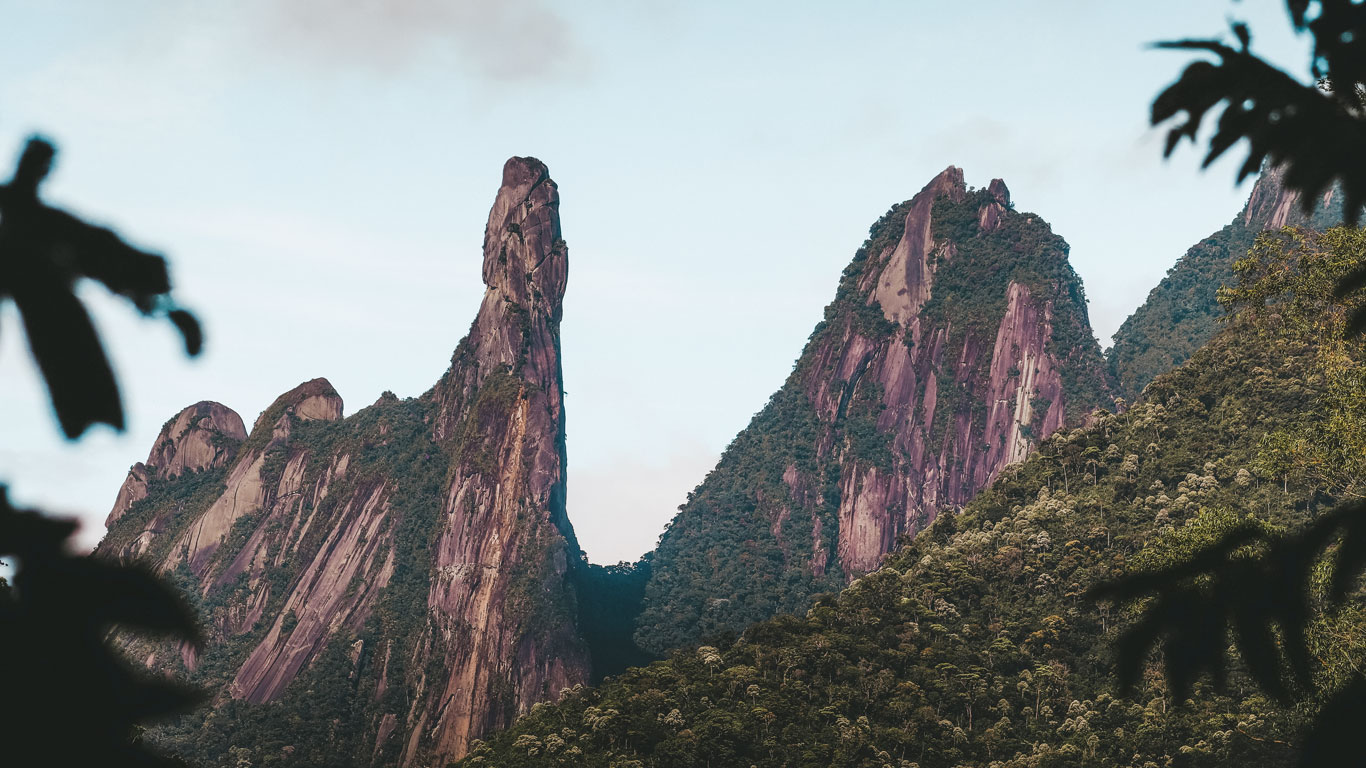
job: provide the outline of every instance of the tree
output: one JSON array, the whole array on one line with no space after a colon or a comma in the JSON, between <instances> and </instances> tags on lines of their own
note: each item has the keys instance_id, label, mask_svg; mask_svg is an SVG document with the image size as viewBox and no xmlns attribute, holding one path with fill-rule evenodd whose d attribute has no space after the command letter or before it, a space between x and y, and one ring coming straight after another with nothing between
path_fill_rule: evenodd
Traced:
<instances>
[{"instance_id":1,"label":"tree","mask_svg":"<svg viewBox=\"0 0 1366 768\"><path fill-rule=\"evenodd\" d=\"M1136 683L1144 661L1161 639L1168 679L1178 699L1186 697L1197 679L1208 673L1218 685L1225 679L1229 636L1252 677L1269 695L1285 703L1322 701L1302 745L1303 766L1358 764L1366 750L1354 728L1366 715L1366 677L1356 673L1327 691L1318 691L1308 642L1312 622L1343 607L1366 564L1366 502L1354 499L1287 535L1246 521L1179 562L1131 574L1093 589L1092 596L1122 603L1144 602L1144 611L1118 642L1119 673L1126 689ZM1366 6L1352 0L1286 0L1295 32L1311 34L1314 44L1309 68L1314 84L1305 85L1251 53L1251 32L1245 24L1232 25L1239 49L1214 40L1185 40L1163 43L1158 47L1211 52L1220 61L1197 60L1152 103L1154 126L1185 112L1185 119L1168 132L1167 156L1185 137L1193 142L1207 112L1225 104L1209 142L1205 166L1246 138L1248 153L1239 172L1239 181L1268 164L1284 166L1286 186L1297 191L1307 211L1333 183L1343 190L1347 222L1355 225L1366 197ZM1224 300L1277 304L1279 311L1306 318L1305 303L1327 304L1366 287L1366 259L1359 237L1343 233L1330 257L1307 263L1265 262L1256 250L1239 264L1250 282ZM1362 424L1345 424L1340 412L1317 446L1281 448L1287 456L1319 460L1341 449L1339 429L1361 430ZM1366 306L1357 306L1334 330L1337 336L1355 336L1366 328ZM1328 568L1326 588L1315 587L1315 574ZM1344 261L1351 262L1347 272L1332 270ZM1360 380L1360 368L1341 375Z\"/></svg>"},{"instance_id":2,"label":"tree","mask_svg":"<svg viewBox=\"0 0 1366 768\"><path fill-rule=\"evenodd\" d=\"M200 699L200 693L172 681L153 679L132 669L108 644L112 627L171 636L197 645L200 631L194 613L174 590L148 570L67 553L66 544L77 525L13 507L0 485L0 555L18 559L12 587L0 582L0 680L4 680L0 708L5 754L35 757L50 765L170 766L181 763L152 753L141 744L141 723L182 710ZM188 354L198 354L202 340L197 320L171 300L167 264L162 257L133 248L110 231L42 203L37 192L55 157L55 147L36 137L27 143L11 182L0 186L0 301L11 298L18 307L34 358L44 377L58 421L69 440L79 437L92 423L103 423L122 430L123 416L117 385L89 315L72 290L79 279L92 278L130 301L143 315L166 315L182 332Z\"/></svg>"},{"instance_id":3,"label":"tree","mask_svg":"<svg viewBox=\"0 0 1366 768\"><path fill-rule=\"evenodd\" d=\"M1155 126L1185 115L1168 133L1164 155L1170 156L1184 137L1194 143L1207 113L1223 104L1202 165L1206 167L1244 138L1248 152L1238 173L1239 182L1268 165L1285 167L1284 185L1297 192L1305 213L1311 213L1318 198L1335 184L1342 189L1346 222L1354 227L1366 201L1366 7L1355 0L1286 0L1291 22L1296 33L1308 33L1314 40L1309 69L1313 84L1305 84L1251 53L1251 32L1245 23L1231 25L1240 47L1234 48L1218 40L1182 40L1159 43L1160 48L1211 52L1219 63L1202 59L1194 62L1152 103L1151 122ZM1338 289L1341 296L1366 286L1366 266L1346 277ZM1354 333L1366 329L1366 306L1354 313L1349 327Z\"/></svg>"}]
</instances>

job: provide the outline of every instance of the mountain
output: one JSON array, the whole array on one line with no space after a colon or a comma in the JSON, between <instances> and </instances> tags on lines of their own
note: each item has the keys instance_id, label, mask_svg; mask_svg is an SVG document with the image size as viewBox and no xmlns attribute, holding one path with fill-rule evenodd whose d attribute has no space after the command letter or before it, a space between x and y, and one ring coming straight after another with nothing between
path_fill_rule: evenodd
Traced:
<instances>
[{"instance_id":1,"label":"mountain","mask_svg":"<svg viewBox=\"0 0 1366 768\"><path fill-rule=\"evenodd\" d=\"M1322 231L1343 222L1341 193L1335 188L1324 194L1311 214L1305 214L1298 193L1283 186L1283 168L1270 167L1261 173L1242 212L1228 225L1191 248L1171 269L1115 334L1107 356L1120 395L1132 401L1153 378L1183 363L1215 334L1222 312L1216 300L1217 289L1233 280L1232 263L1250 248L1258 233L1287 226L1303 226Z\"/></svg>"},{"instance_id":2,"label":"mountain","mask_svg":"<svg viewBox=\"0 0 1366 768\"><path fill-rule=\"evenodd\" d=\"M951 166L881 218L842 275L838 290L784 385L727 448L718 464L689 496L654 551L635 638L643 649L656 655L785 612L805 610L813 594L842 588L849 579L875 569L900 538L924 529L941 509L960 507L1054 431L1082 423L1093 409L1110 401L1104 360L1090 329L1082 285L1067 260L1067 244L1039 217L1014 210L1005 184L997 178L985 189L967 189L960 169Z\"/></svg>"},{"instance_id":3,"label":"mountain","mask_svg":"<svg viewBox=\"0 0 1366 768\"><path fill-rule=\"evenodd\" d=\"M215 402L193 404L166 423L146 462L133 466L117 497L99 554L151 563L196 600L209 639L202 651L128 643L127 651L153 671L186 675L213 693L212 705L148 736L207 765L275 762L312 765L426 765L463 754L470 739L510 723L531 704L590 678L590 650L580 634L576 578L583 559L565 512L565 437L559 330L568 264L558 214L559 194L544 165L533 158L513 158L507 162L485 231L482 272L486 290L476 319L437 385L419 398L401 400L389 393L349 417L328 381L314 378L281 396L246 430L238 414Z\"/></svg>"},{"instance_id":4,"label":"mountain","mask_svg":"<svg viewBox=\"0 0 1366 768\"><path fill-rule=\"evenodd\" d=\"M1320 487L1290 482L1263 459L1267 437L1304 435L1322 421L1340 349L1325 355L1277 311L1267 311L1265 321L1246 315L1231 323L1179 369L1156 377L1141 401L1121 414L1099 413L1080 429L1060 430L956 514L945 514L888 558L882 567L806 610L756 624L727 642L676 651L668 660L629 671L597 688L576 688L473 750L460 766L759 766L884 766L946 768L1297 765L1296 732L1313 707L1279 707L1250 685L1236 663L1222 693L1200 682L1189 700L1174 700L1156 663L1147 664L1132 696L1120 696L1114 681L1113 649L1137 614L1090 601L1088 589L1121 573L1176 563L1251 518L1272 529L1299 524L1332 503ZM1347 679L1362 651L1366 611L1356 606L1314 627L1311 647L1325 680ZM1352 358L1359 378L1363 344L1355 344Z\"/></svg>"}]
</instances>

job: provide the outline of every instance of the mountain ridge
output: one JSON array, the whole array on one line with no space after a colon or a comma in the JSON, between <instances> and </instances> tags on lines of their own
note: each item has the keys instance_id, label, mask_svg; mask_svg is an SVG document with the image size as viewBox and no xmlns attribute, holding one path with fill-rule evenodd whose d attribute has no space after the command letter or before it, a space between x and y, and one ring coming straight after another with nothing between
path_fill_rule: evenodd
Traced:
<instances>
[{"instance_id":1,"label":"mountain ridge","mask_svg":"<svg viewBox=\"0 0 1366 768\"><path fill-rule=\"evenodd\" d=\"M1293 739L1307 717L1303 709L1275 705L1234 665L1223 691L1201 681L1189 701L1174 700L1156 660L1149 660L1131 697L1116 691L1112 651L1131 615L1085 598L1088 588L1133 569L1171 563L1249 522L1273 529L1298 524L1330 502L1313 488L1297 488L1260 469L1259 448L1265 435L1297 432L1315 421L1329 385L1320 371L1325 359L1300 330L1246 316L1232 322L1182 366L1155 378L1142 400L1121 413L1098 413L1083 427L1058 431L955 514L942 515L888 558L881 567L805 610L755 623L738 636L674 651L665 661L634 669L596 688L571 689L554 705L542 707L474 749L460 766L649 765L858 766L1036 768L1042 766L1297 765ZM1356 608L1327 631L1319 656L1366 620Z\"/></svg>"},{"instance_id":2,"label":"mountain ridge","mask_svg":"<svg viewBox=\"0 0 1366 768\"><path fill-rule=\"evenodd\" d=\"M341 398L324 378L308 381L280 396L246 432L238 415L216 402L191 405L166 424L146 463L133 466L110 514L111 527L97 554L152 563L198 603L209 640L203 651L131 642L124 649L150 670L183 676L210 689L214 703L151 736L177 751L219 756L246 743L260 756L321 764L415 765L462 755L470 739L503 725L553 692L590 679L589 652L579 630L574 570L582 557L565 512L565 447L558 331L568 270L567 249L560 233L558 189L543 163L531 157L508 160L485 229L481 269L486 291L478 313L442 378L423 396L402 400L389 395L344 418Z\"/></svg>"}]
</instances>

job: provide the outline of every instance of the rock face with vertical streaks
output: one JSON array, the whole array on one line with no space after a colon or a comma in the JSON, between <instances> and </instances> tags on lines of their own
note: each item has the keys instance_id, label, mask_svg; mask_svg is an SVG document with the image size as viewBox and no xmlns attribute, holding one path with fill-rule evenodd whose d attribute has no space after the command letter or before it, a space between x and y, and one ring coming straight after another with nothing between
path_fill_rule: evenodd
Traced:
<instances>
[{"instance_id":1,"label":"rock face with vertical streaks","mask_svg":"<svg viewBox=\"0 0 1366 768\"><path fill-rule=\"evenodd\" d=\"M164 741L190 755L220 754L227 745L250 748L254 760L326 765L439 765L466 752L468 742L589 677L589 655L578 628L574 571L583 558L565 514L565 437L558 329L567 276L567 251L560 234L557 188L542 162L515 157L507 162L485 233L481 267L486 290L478 315L441 380L422 397L402 400L387 394L373 405L344 418L342 399L325 379L312 379L281 396L257 418L249 435L235 412L213 402L191 405L166 424L145 464L134 465L118 494L100 554L152 563L197 598L210 638L202 653L150 645L128 648L133 657L160 671L193 670L218 693L213 706L161 734Z\"/></svg>"},{"instance_id":2,"label":"rock face with vertical streaks","mask_svg":"<svg viewBox=\"0 0 1366 768\"><path fill-rule=\"evenodd\" d=\"M874 225L786 383L728 448L717 467L689 497L655 551L636 638L643 648L656 653L743 627L777 613L803 610L812 593L837 589L849 579L874 569L900 538L923 529L941 510L961 507L1006 467L1025 458L1038 441L1065 425L1079 425L1092 409L1110 404L1106 367L1090 329L1081 283L1067 262L1067 246L1039 217L1014 211L1005 183L994 179L985 190L968 189L960 170L951 166Z\"/></svg>"}]
</instances>

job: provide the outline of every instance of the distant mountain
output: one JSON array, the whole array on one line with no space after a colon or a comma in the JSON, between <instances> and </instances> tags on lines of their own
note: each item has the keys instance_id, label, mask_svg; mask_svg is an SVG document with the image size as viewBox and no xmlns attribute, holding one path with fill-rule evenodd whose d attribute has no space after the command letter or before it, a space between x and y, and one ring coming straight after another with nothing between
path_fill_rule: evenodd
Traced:
<instances>
[{"instance_id":1,"label":"distant mountain","mask_svg":"<svg viewBox=\"0 0 1366 768\"><path fill-rule=\"evenodd\" d=\"M900 538L925 528L943 508L960 507L1054 431L1083 423L1093 409L1111 402L1106 367L1090 327L1082 284L1067 260L1067 244L1038 216L1014 211L1004 182L994 179L987 189L969 190L960 170L951 166L878 221L842 276L837 292L786 382L725 451L718 465L689 496L655 550L635 639L647 651L659 653L744 627L779 613L804 610L814 594L841 588L851 578L876 569Z\"/></svg>"},{"instance_id":2,"label":"distant mountain","mask_svg":"<svg viewBox=\"0 0 1366 768\"><path fill-rule=\"evenodd\" d=\"M154 563L197 601L210 639L203 652L144 644L128 648L151 670L187 674L215 694L211 706L148 735L207 765L430 765L463 754L470 739L509 723L529 706L590 678L590 650L579 632L578 580L585 566L565 511L565 443L559 333L568 255L560 233L558 192L543 163L526 157L507 162L486 229L483 252L484 301L467 337L457 345L448 372L421 398L400 400L390 394L344 419L342 400L324 378L307 382L276 399L247 433L239 416L223 405L205 402L188 407L165 425L146 462L133 467L118 495L99 554Z\"/></svg>"},{"instance_id":3,"label":"distant mountain","mask_svg":"<svg viewBox=\"0 0 1366 768\"><path fill-rule=\"evenodd\" d=\"M1156 377L1142 400L1121 414L1096 414L1085 427L1058 431L1027 460L1002 471L994 484L955 514L946 514L838 595L823 596L812 608L752 625L735 640L677 650L668 660L627 672L597 688L574 689L473 750L462 766L652 766L666 768L709 766L896 766L900 768L982 768L1214 766L1287 767L1300 764L1294 741L1312 707L1277 707L1232 664L1225 691L1200 682L1189 700L1174 700L1158 664L1148 662L1131 697L1117 695L1113 656L1120 633L1137 615L1086 599L1087 589L1127 571L1169 564L1252 518L1271 526L1290 526L1312 517L1333 500L1258 469L1263 436L1295 433L1319 420L1327 384L1315 348L1286 323L1239 318L1177 369ZM1313 629L1317 675L1335 682L1355 673L1365 616L1358 603ZM743 572L749 563L732 560L733 570Z\"/></svg>"},{"instance_id":4,"label":"distant mountain","mask_svg":"<svg viewBox=\"0 0 1366 768\"><path fill-rule=\"evenodd\" d=\"M1304 214L1298 193L1284 188L1281 168L1266 169L1257 180L1243 210L1231 223L1191 248L1168 272L1143 303L1117 330L1107 357L1120 394L1131 402L1153 378L1179 365L1215 335L1222 312L1216 301L1217 288L1233 280L1232 264L1250 248L1257 234L1287 226L1302 226L1323 230L1342 223L1342 199L1336 188L1324 194L1311 215Z\"/></svg>"}]
</instances>

